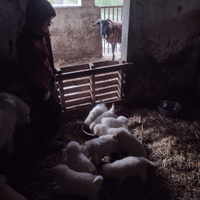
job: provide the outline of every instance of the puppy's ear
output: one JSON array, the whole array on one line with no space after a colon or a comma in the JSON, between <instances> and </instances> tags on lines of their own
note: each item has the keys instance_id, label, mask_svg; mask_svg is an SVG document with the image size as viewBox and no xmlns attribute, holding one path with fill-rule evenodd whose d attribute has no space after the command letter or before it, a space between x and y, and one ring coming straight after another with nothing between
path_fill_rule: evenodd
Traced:
<instances>
[{"instance_id":1,"label":"puppy's ear","mask_svg":"<svg viewBox=\"0 0 200 200\"><path fill-rule=\"evenodd\" d=\"M97 175L93 181L93 183L97 183L100 182L100 184L103 180L103 177L99 175L98 176Z\"/></svg>"},{"instance_id":2,"label":"puppy's ear","mask_svg":"<svg viewBox=\"0 0 200 200\"><path fill-rule=\"evenodd\" d=\"M113 139L116 140L117 140L117 134L115 134L114 136L113 134Z\"/></svg>"}]
</instances>

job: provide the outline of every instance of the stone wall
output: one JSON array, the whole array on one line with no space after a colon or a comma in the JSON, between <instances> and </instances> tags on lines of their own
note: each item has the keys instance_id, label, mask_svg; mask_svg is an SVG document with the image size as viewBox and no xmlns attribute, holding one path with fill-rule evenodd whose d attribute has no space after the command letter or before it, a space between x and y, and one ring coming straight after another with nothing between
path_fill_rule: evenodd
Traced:
<instances>
[{"instance_id":1,"label":"stone wall","mask_svg":"<svg viewBox=\"0 0 200 200\"><path fill-rule=\"evenodd\" d=\"M100 17L100 7L95 6L94 0L82 0L82 6L69 7L65 6L58 6L54 7L56 11L56 17L52 20L53 24L50 28L52 48L54 59L56 61L59 59L66 60L70 60L86 58L95 57L102 57L102 42L100 34L99 26L94 24Z\"/></svg>"},{"instance_id":2,"label":"stone wall","mask_svg":"<svg viewBox=\"0 0 200 200\"><path fill-rule=\"evenodd\" d=\"M179 0L175 1L171 0L149 0L145 1L139 0L131 0L128 6L126 5L130 9L128 38L127 53L127 61L134 63L134 69L127 71L127 83L125 91L127 97L139 98L140 100L157 102L156 101L163 98L171 98L180 94L186 93L186 91L195 93L200 92L199 76L200 42L200 0L194 0L189 1L185 0Z\"/></svg>"},{"instance_id":3,"label":"stone wall","mask_svg":"<svg viewBox=\"0 0 200 200\"><path fill-rule=\"evenodd\" d=\"M18 75L17 53L16 48L16 39L23 26L24 22L24 16L26 5L27 4L26 0L8 0L10 1L5 0L1 0L0 5L0 60L0 91L7 91L11 93L13 93L14 89L13 88L15 87Z\"/></svg>"}]
</instances>

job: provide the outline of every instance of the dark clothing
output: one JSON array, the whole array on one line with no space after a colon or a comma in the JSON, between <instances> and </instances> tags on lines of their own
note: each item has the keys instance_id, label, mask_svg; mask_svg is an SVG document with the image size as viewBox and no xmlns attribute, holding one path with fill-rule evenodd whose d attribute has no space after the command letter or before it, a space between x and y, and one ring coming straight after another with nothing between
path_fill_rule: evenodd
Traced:
<instances>
[{"instance_id":1,"label":"dark clothing","mask_svg":"<svg viewBox=\"0 0 200 200\"><path fill-rule=\"evenodd\" d=\"M60 129L60 120L59 118L61 114L62 110L60 105L57 100L49 84L49 90L51 94L48 100L46 101L36 100L36 103L38 107L41 112L40 117L40 122L42 122L42 134L39 135L40 139L43 141L48 138L57 135Z\"/></svg>"},{"instance_id":2,"label":"dark clothing","mask_svg":"<svg viewBox=\"0 0 200 200\"><path fill-rule=\"evenodd\" d=\"M39 22L49 18L50 17L55 17L56 15L56 13L54 9L50 3L46 0L29 0L26 10L25 18L25 22L28 24L32 23L33 22Z\"/></svg>"},{"instance_id":3,"label":"dark clothing","mask_svg":"<svg viewBox=\"0 0 200 200\"><path fill-rule=\"evenodd\" d=\"M34 101L36 105L40 112L39 127L41 127L39 135L42 141L58 134L60 128L59 117L62 111L61 106L58 101L54 94L54 88L51 88L51 82L55 81L55 77L53 73L48 59L49 53L46 44L45 36L38 34L34 34L25 26L17 39L17 47L21 70L21 74L22 80L28 90L31 97ZM43 100L44 96L49 90L50 96L48 100ZM32 120L34 124L34 119L32 119Z\"/></svg>"},{"instance_id":4,"label":"dark clothing","mask_svg":"<svg viewBox=\"0 0 200 200\"><path fill-rule=\"evenodd\" d=\"M48 58L49 55L48 50L46 46L46 41L44 36L39 35L35 34L31 34L29 29L25 26L17 39L17 46L18 54L20 61L21 71L23 79L23 81L27 87L31 89L35 94L36 98L41 99L45 96L43 95L49 91L48 85L50 82L55 80L55 77L52 71Z\"/></svg>"}]
</instances>

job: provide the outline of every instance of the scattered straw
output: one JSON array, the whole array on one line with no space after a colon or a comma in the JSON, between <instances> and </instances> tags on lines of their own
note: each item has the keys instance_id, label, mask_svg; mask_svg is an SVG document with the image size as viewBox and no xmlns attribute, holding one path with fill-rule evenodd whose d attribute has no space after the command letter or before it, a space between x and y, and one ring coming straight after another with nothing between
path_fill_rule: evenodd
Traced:
<instances>
[{"instance_id":1,"label":"scattered straw","mask_svg":"<svg viewBox=\"0 0 200 200\"><path fill-rule=\"evenodd\" d=\"M191 199L196 200L200 199L200 155L199 151L200 147L200 111L194 110L190 116L187 116L187 120L182 118L173 118L162 116L156 110L144 108L133 108L120 106L119 108L121 113L128 118L128 125L131 132L143 141L147 154L147 158L157 164L159 168L155 169L147 169L148 179L145 184L141 184L140 180L136 178L131 178L125 181L119 190L115 187L116 183L114 180L104 180L102 188L100 192L100 200L160 200L185 200ZM61 196L53 189L57 184L52 169L56 165L64 162L65 151L52 154L45 156L39 156L34 159L34 163L23 171L18 178L18 184L14 188L26 196L28 200L38 200L42 199L49 200L80 200L87 199L74 195L67 195ZM61 134L66 145L71 140L77 141L84 146L84 142L92 138L81 132L81 127L87 113L82 113L82 115L77 114L62 120L62 125Z\"/></svg>"}]
</instances>

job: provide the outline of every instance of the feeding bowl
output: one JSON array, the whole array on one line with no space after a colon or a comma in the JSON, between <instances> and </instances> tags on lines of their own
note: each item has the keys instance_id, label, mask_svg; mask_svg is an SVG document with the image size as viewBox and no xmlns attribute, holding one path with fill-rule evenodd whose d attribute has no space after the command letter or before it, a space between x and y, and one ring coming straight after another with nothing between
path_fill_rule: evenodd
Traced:
<instances>
[{"instance_id":1,"label":"feeding bowl","mask_svg":"<svg viewBox=\"0 0 200 200\"><path fill-rule=\"evenodd\" d=\"M163 100L161 101L157 104L159 111L160 114L166 116L174 116L178 115L181 110L181 105L177 102L169 100Z\"/></svg>"},{"instance_id":2,"label":"feeding bowl","mask_svg":"<svg viewBox=\"0 0 200 200\"><path fill-rule=\"evenodd\" d=\"M92 133L91 132L88 126L84 124L82 126L82 131L87 135L95 137L96 135Z\"/></svg>"}]
</instances>

